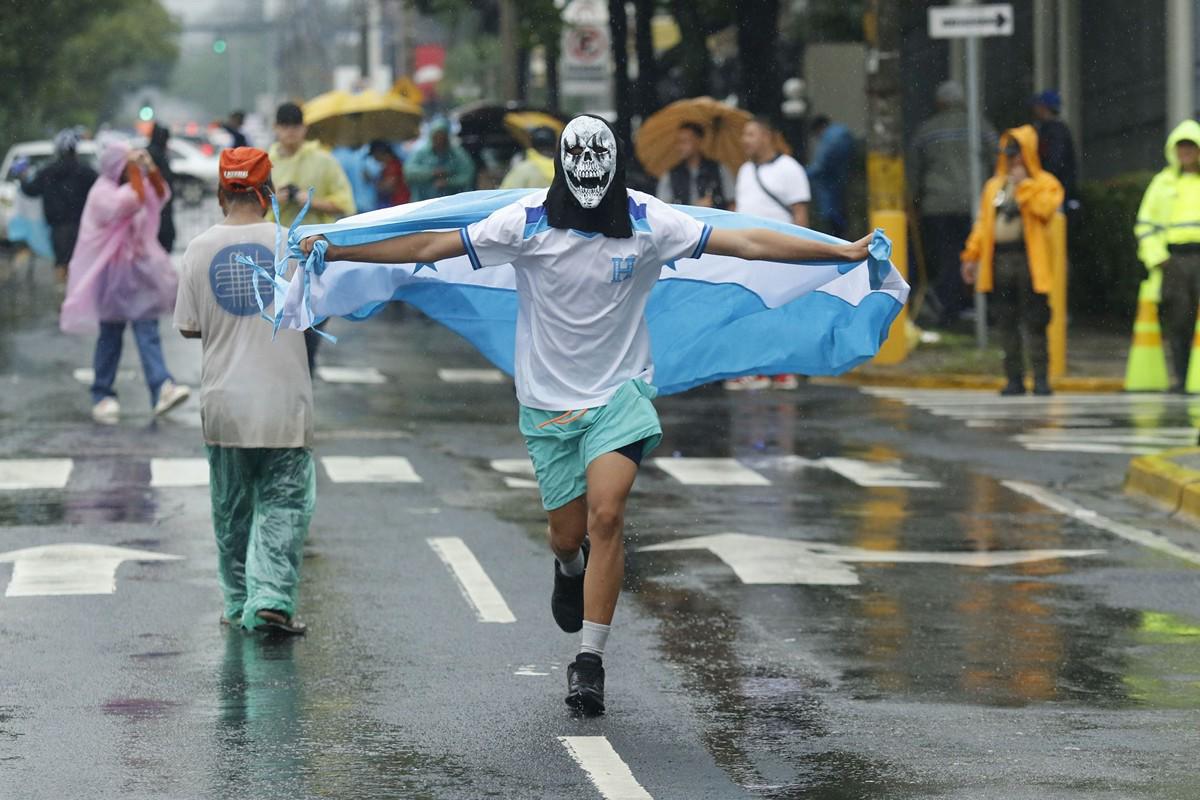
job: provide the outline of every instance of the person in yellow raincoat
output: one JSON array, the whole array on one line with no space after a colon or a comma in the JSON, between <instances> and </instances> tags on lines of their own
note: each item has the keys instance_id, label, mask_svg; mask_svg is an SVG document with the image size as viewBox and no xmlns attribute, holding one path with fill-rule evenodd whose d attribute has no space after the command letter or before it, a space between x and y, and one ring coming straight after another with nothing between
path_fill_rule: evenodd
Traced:
<instances>
[{"instance_id":1,"label":"person in yellow raincoat","mask_svg":"<svg viewBox=\"0 0 1200 800\"><path fill-rule=\"evenodd\" d=\"M557 148L558 134L549 126L542 126L533 130L530 135L531 145L525 152L523 160L512 167L500 184L500 189L525 188L546 188L550 186L554 173L554 156Z\"/></svg>"},{"instance_id":2,"label":"person in yellow raincoat","mask_svg":"<svg viewBox=\"0 0 1200 800\"><path fill-rule=\"evenodd\" d=\"M1138 212L1135 231L1138 241L1138 255L1148 271L1152 285L1160 287L1162 327L1172 373L1171 391L1181 393L1185 391L1200 292L1200 123L1188 119L1175 128L1166 140L1165 155L1168 165L1155 176L1147 188Z\"/></svg>"},{"instance_id":3,"label":"person in yellow raincoat","mask_svg":"<svg viewBox=\"0 0 1200 800\"><path fill-rule=\"evenodd\" d=\"M1034 394L1050 395L1046 327L1051 316L1047 297L1053 283L1048 224L1063 202L1064 190L1059 180L1041 167L1036 130L1028 124L1003 133L995 174L985 183L974 227L961 254L963 280L968 284L977 284L979 291L993 294L997 328L1004 353L1004 368L1007 381L1001 395L1025 394L1024 376L1025 370L1022 338L1027 342L1034 379Z\"/></svg>"},{"instance_id":4,"label":"person in yellow raincoat","mask_svg":"<svg viewBox=\"0 0 1200 800\"><path fill-rule=\"evenodd\" d=\"M303 222L309 224L329 223L356 213L350 181L334 156L317 141L308 139L302 109L294 103L288 102L278 106L275 126L276 140L269 149L277 195L280 202L280 222L286 226L292 223L304 205L309 188L313 190L312 202Z\"/></svg>"}]
</instances>

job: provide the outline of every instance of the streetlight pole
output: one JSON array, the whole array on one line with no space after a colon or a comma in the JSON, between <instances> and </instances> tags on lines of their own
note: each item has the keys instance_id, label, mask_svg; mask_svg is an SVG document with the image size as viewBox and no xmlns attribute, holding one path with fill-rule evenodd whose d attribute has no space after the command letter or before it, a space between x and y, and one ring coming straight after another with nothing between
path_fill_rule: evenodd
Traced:
<instances>
[{"instance_id":1,"label":"streetlight pole","mask_svg":"<svg viewBox=\"0 0 1200 800\"><path fill-rule=\"evenodd\" d=\"M981 129L981 116L979 62L979 37L972 36L967 38L965 43L967 88L967 147L971 193L972 221L978 217L980 192L983 182L980 146L982 140ZM988 338L987 317L987 295L978 290L978 283L974 293L975 305L975 325L977 345L981 350L987 347Z\"/></svg>"}]
</instances>

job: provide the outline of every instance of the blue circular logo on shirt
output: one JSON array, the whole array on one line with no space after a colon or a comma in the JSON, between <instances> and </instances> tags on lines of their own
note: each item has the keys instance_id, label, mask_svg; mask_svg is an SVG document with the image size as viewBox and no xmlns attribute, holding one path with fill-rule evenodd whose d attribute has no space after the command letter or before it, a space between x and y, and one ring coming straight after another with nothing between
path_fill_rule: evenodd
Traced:
<instances>
[{"instance_id":1,"label":"blue circular logo on shirt","mask_svg":"<svg viewBox=\"0 0 1200 800\"><path fill-rule=\"evenodd\" d=\"M265 307L272 304L274 295L272 282L242 262L239 257L244 257L270 272L274 269L273 251L258 243L243 243L225 247L216 254L211 263L209 273L211 290L217 302L223 310L236 316L248 316L260 312L255 293L256 282Z\"/></svg>"}]
</instances>

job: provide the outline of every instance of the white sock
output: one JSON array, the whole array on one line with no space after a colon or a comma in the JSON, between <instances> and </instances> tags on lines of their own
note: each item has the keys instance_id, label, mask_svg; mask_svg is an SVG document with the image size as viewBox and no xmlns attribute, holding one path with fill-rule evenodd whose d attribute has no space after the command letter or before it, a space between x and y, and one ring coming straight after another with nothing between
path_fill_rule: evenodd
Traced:
<instances>
[{"instance_id":1,"label":"white sock","mask_svg":"<svg viewBox=\"0 0 1200 800\"><path fill-rule=\"evenodd\" d=\"M582 629L580 653L591 653L599 657L603 656L604 650L610 630L610 626L584 620Z\"/></svg>"},{"instance_id":2,"label":"white sock","mask_svg":"<svg viewBox=\"0 0 1200 800\"><path fill-rule=\"evenodd\" d=\"M585 563L582 549L579 549L573 558L565 562L560 558L556 557L561 573L568 577L576 577L583 574L585 567Z\"/></svg>"}]
</instances>

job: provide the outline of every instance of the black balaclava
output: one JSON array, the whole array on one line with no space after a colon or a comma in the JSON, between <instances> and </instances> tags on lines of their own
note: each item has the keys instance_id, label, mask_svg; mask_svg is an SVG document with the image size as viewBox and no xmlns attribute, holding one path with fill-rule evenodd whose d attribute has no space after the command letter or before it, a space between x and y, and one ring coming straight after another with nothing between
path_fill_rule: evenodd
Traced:
<instances>
[{"instance_id":1,"label":"black balaclava","mask_svg":"<svg viewBox=\"0 0 1200 800\"><path fill-rule=\"evenodd\" d=\"M547 222L552 227L600 234L613 238L630 238L633 234L628 208L628 196L625 183L625 159L614 131L603 118L587 114L574 117L563 130L555 156L555 174L546 198Z\"/></svg>"}]
</instances>

